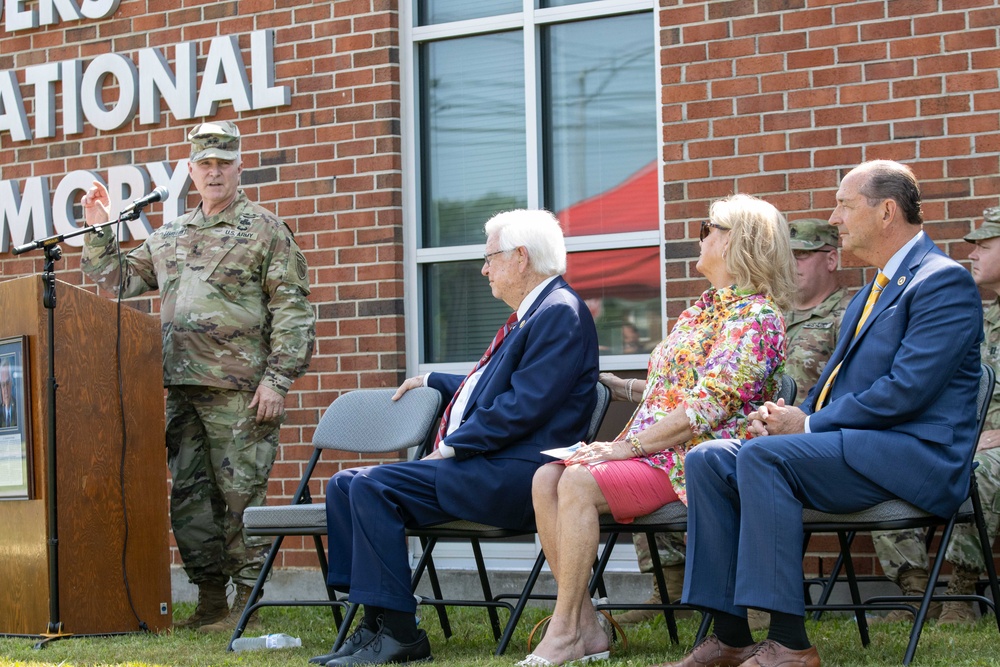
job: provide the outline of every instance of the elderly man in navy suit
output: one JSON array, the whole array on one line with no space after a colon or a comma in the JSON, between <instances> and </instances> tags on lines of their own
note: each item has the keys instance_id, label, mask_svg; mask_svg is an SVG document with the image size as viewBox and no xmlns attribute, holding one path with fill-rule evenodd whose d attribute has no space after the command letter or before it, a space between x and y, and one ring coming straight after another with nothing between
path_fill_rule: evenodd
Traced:
<instances>
[{"instance_id":1,"label":"elderly man in navy suit","mask_svg":"<svg viewBox=\"0 0 1000 667\"><path fill-rule=\"evenodd\" d=\"M689 542L684 601L714 612L714 632L676 666L818 667L821 659L805 633L802 565L803 507L838 513L855 512L896 496L939 516L951 516L967 494L980 366L982 311L979 293L968 272L941 252L923 232L919 189L912 171L899 163L879 160L862 164L843 177L830 223L840 227L845 250L880 270L875 280L856 295L844 314L841 337L826 369L800 409L769 402L750 415L757 438L704 444L689 452L686 459L689 496ZM748 607L771 612L771 624L767 640L754 645L746 619Z\"/></svg>"},{"instance_id":2,"label":"elderly man in navy suit","mask_svg":"<svg viewBox=\"0 0 1000 667\"><path fill-rule=\"evenodd\" d=\"M520 210L498 214L485 224L487 239L482 275L488 277L493 296L515 310L468 377L437 373L406 379L394 397L425 384L438 390L450 403L446 409L434 452L420 460L342 471L329 480L326 497L329 541L338 554L330 559L328 584L349 594L350 601L364 604L364 619L339 651L310 660L332 666L417 662L431 659L426 633L416 627L405 536L406 527L424 527L460 518L511 529L533 530L531 479L536 469L550 459L540 451L583 439L596 402L598 355L596 328L587 306L560 276L566 269L565 245L558 221L549 212Z\"/></svg>"}]
</instances>

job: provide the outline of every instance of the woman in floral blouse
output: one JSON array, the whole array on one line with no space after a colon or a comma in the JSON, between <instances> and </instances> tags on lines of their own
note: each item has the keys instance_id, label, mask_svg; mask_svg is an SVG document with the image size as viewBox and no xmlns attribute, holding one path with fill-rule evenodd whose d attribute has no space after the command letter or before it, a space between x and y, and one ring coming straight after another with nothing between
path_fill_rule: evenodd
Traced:
<instances>
[{"instance_id":1,"label":"woman in floral blouse","mask_svg":"<svg viewBox=\"0 0 1000 667\"><path fill-rule=\"evenodd\" d=\"M618 522L627 522L678 499L686 502L683 459L687 450L710 438L749 438L747 415L777 393L785 355L785 327L781 311L791 307L795 285L795 270L786 220L773 206L757 198L738 194L712 204L709 221L701 223L701 253L696 268L712 285L682 314L668 336L651 354L646 382L606 376L615 397L630 400L642 396L630 423L614 441L584 444L567 460L540 468L533 479L533 501L541 544L559 586L555 611L541 644L520 665L559 665L570 661L606 659L609 640L597 620L586 586L599 539L599 515L611 513Z\"/></svg>"}]
</instances>

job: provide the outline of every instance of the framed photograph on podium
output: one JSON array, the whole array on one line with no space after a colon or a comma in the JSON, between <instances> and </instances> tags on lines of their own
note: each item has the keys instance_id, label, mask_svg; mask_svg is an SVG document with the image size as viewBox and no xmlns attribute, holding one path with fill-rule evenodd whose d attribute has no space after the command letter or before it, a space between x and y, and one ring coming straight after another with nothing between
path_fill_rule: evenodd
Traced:
<instances>
[{"instance_id":1,"label":"framed photograph on podium","mask_svg":"<svg viewBox=\"0 0 1000 667\"><path fill-rule=\"evenodd\" d=\"M27 341L25 336L0 339L0 500L12 500L31 499L33 495L30 437L30 399L25 374L27 366Z\"/></svg>"}]
</instances>

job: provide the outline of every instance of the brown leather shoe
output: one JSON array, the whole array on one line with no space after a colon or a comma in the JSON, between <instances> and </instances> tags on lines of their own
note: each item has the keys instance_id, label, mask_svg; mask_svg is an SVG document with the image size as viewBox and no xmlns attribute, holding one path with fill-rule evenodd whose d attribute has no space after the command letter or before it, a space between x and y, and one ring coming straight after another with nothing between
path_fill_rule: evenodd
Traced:
<instances>
[{"instance_id":1,"label":"brown leather shoe","mask_svg":"<svg viewBox=\"0 0 1000 667\"><path fill-rule=\"evenodd\" d=\"M755 645L753 655L738 667L820 667L820 659L816 648L812 646L804 650L792 650L772 640L767 639Z\"/></svg>"},{"instance_id":2,"label":"brown leather shoe","mask_svg":"<svg viewBox=\"0 0 1000 667\"><path fill-rule=\"evenodd\" d=\"M732 647L723 643L714 635L710 635L700 643L681 661L661 664L651 667L738 667L751 657L757 645L749 645L745 647Z\"/></svg>"}]
</instances>

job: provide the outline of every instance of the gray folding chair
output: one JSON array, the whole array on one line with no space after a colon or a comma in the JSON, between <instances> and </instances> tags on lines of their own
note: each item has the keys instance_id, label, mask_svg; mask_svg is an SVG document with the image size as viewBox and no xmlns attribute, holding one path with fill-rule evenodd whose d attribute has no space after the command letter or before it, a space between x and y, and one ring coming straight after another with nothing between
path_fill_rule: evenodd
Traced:
<instances>
[{"instance_id":1,"label":"gray folding chair","mask_svg":"<svg viewBox=\"0 0 1000 667\"><path fill-rule=\"evenodd\" d=\"M807 610L818 611L842 610L855 612L863 646L867 647L870 640L864 610L879 609L909 609L916 613L903 663L909 665L914 656L930 603L934 601L976 601L993 609L1000 632L1000 621L995 604L1000 601L1000 595L990 542L987 533L972 460L985 420L995 381L995 374L989 365L983 364L976 405L978 427L970 443L966 443L971 477L968 497L952 517L940 517L928 513L900 499L889 500L863 511L840 515L805 509L803 515L807 535L814 532L832 532L837 534L840 542L840 556L832 574L825 582L824 592L818 605L807 605ZM861 601L849 547L855 532L945 526L924 596L880 596ZM955 523L974 523L978 529L992 600L981 595L946 596L933 594ZM828 604L829 591L838 580L842 562L852 600L851 604ZM920 602L916 610L908 603Z\"/></svg>"},{"instance_id":2,"label":"gray folding chair","mask_svg":"<svg viewBox=\"0 0 1000 667\"><path fill-rule=\"evenodd\" d=\"M504 652L523 609L523 603L518 611L509 603L503 601L504 596L495 596L492 591L480 541L484 539L498 539L533 534L528 532L505 529L463 520L456 520L424 528L407 529L407 536L420 538L423 552L413 572L411 582L415 591L425 571L427 572L433 596L420 596L418 603L435 607L446 639L451 636L451 629L446 610L446 606L465 606L486 607L495 638L499 640L496 655L500 655ZM433 561L433 551L439 540L445 538L470 540L483 593L482 599L444 599ZM597 383L596 388L597 400L588 428L587 441L592 440L596 435L610 402L610 392L604 385ZM334 649L340 648L358 611L359 605L351 603L334 644ZM497 610L500 606L512 612L502 633ZM529 584L525 584L525 590L529 590ZM432 445L430 439L425 447ZM533 579L529 579L530 585L534 583Z\"/></svg>"},{"instance_id":3,"label":"gray folding chair","mask_svg":"<svg viewBox=\"0 0 1000 667\"><path fill-rule=\"evenodd\" d=\"M247 508L244 513L245 532L250 536L275 536L274 541L229 644L232 651L232 641L241 636L251 615L261 606L333 606L336 623L342 625L338 607L347 607L346 602L338 601L334 591L327 588L328 599L322 600L290 600L258 601L264 585L270 573L285 536L312 536L325 583L328 565L321 538L327 535L325 503L312 503L309 485L314 469L324 451L333 450L363 454L402 452L412 447L422 447L434 437L442 406L441 393L434 389L423 387L408 391L398 402L390 400L396 389L362 389L343 394L328 407L316 428L312 441L314 448L290 505Z\"/></svg>"}]
</instances>

